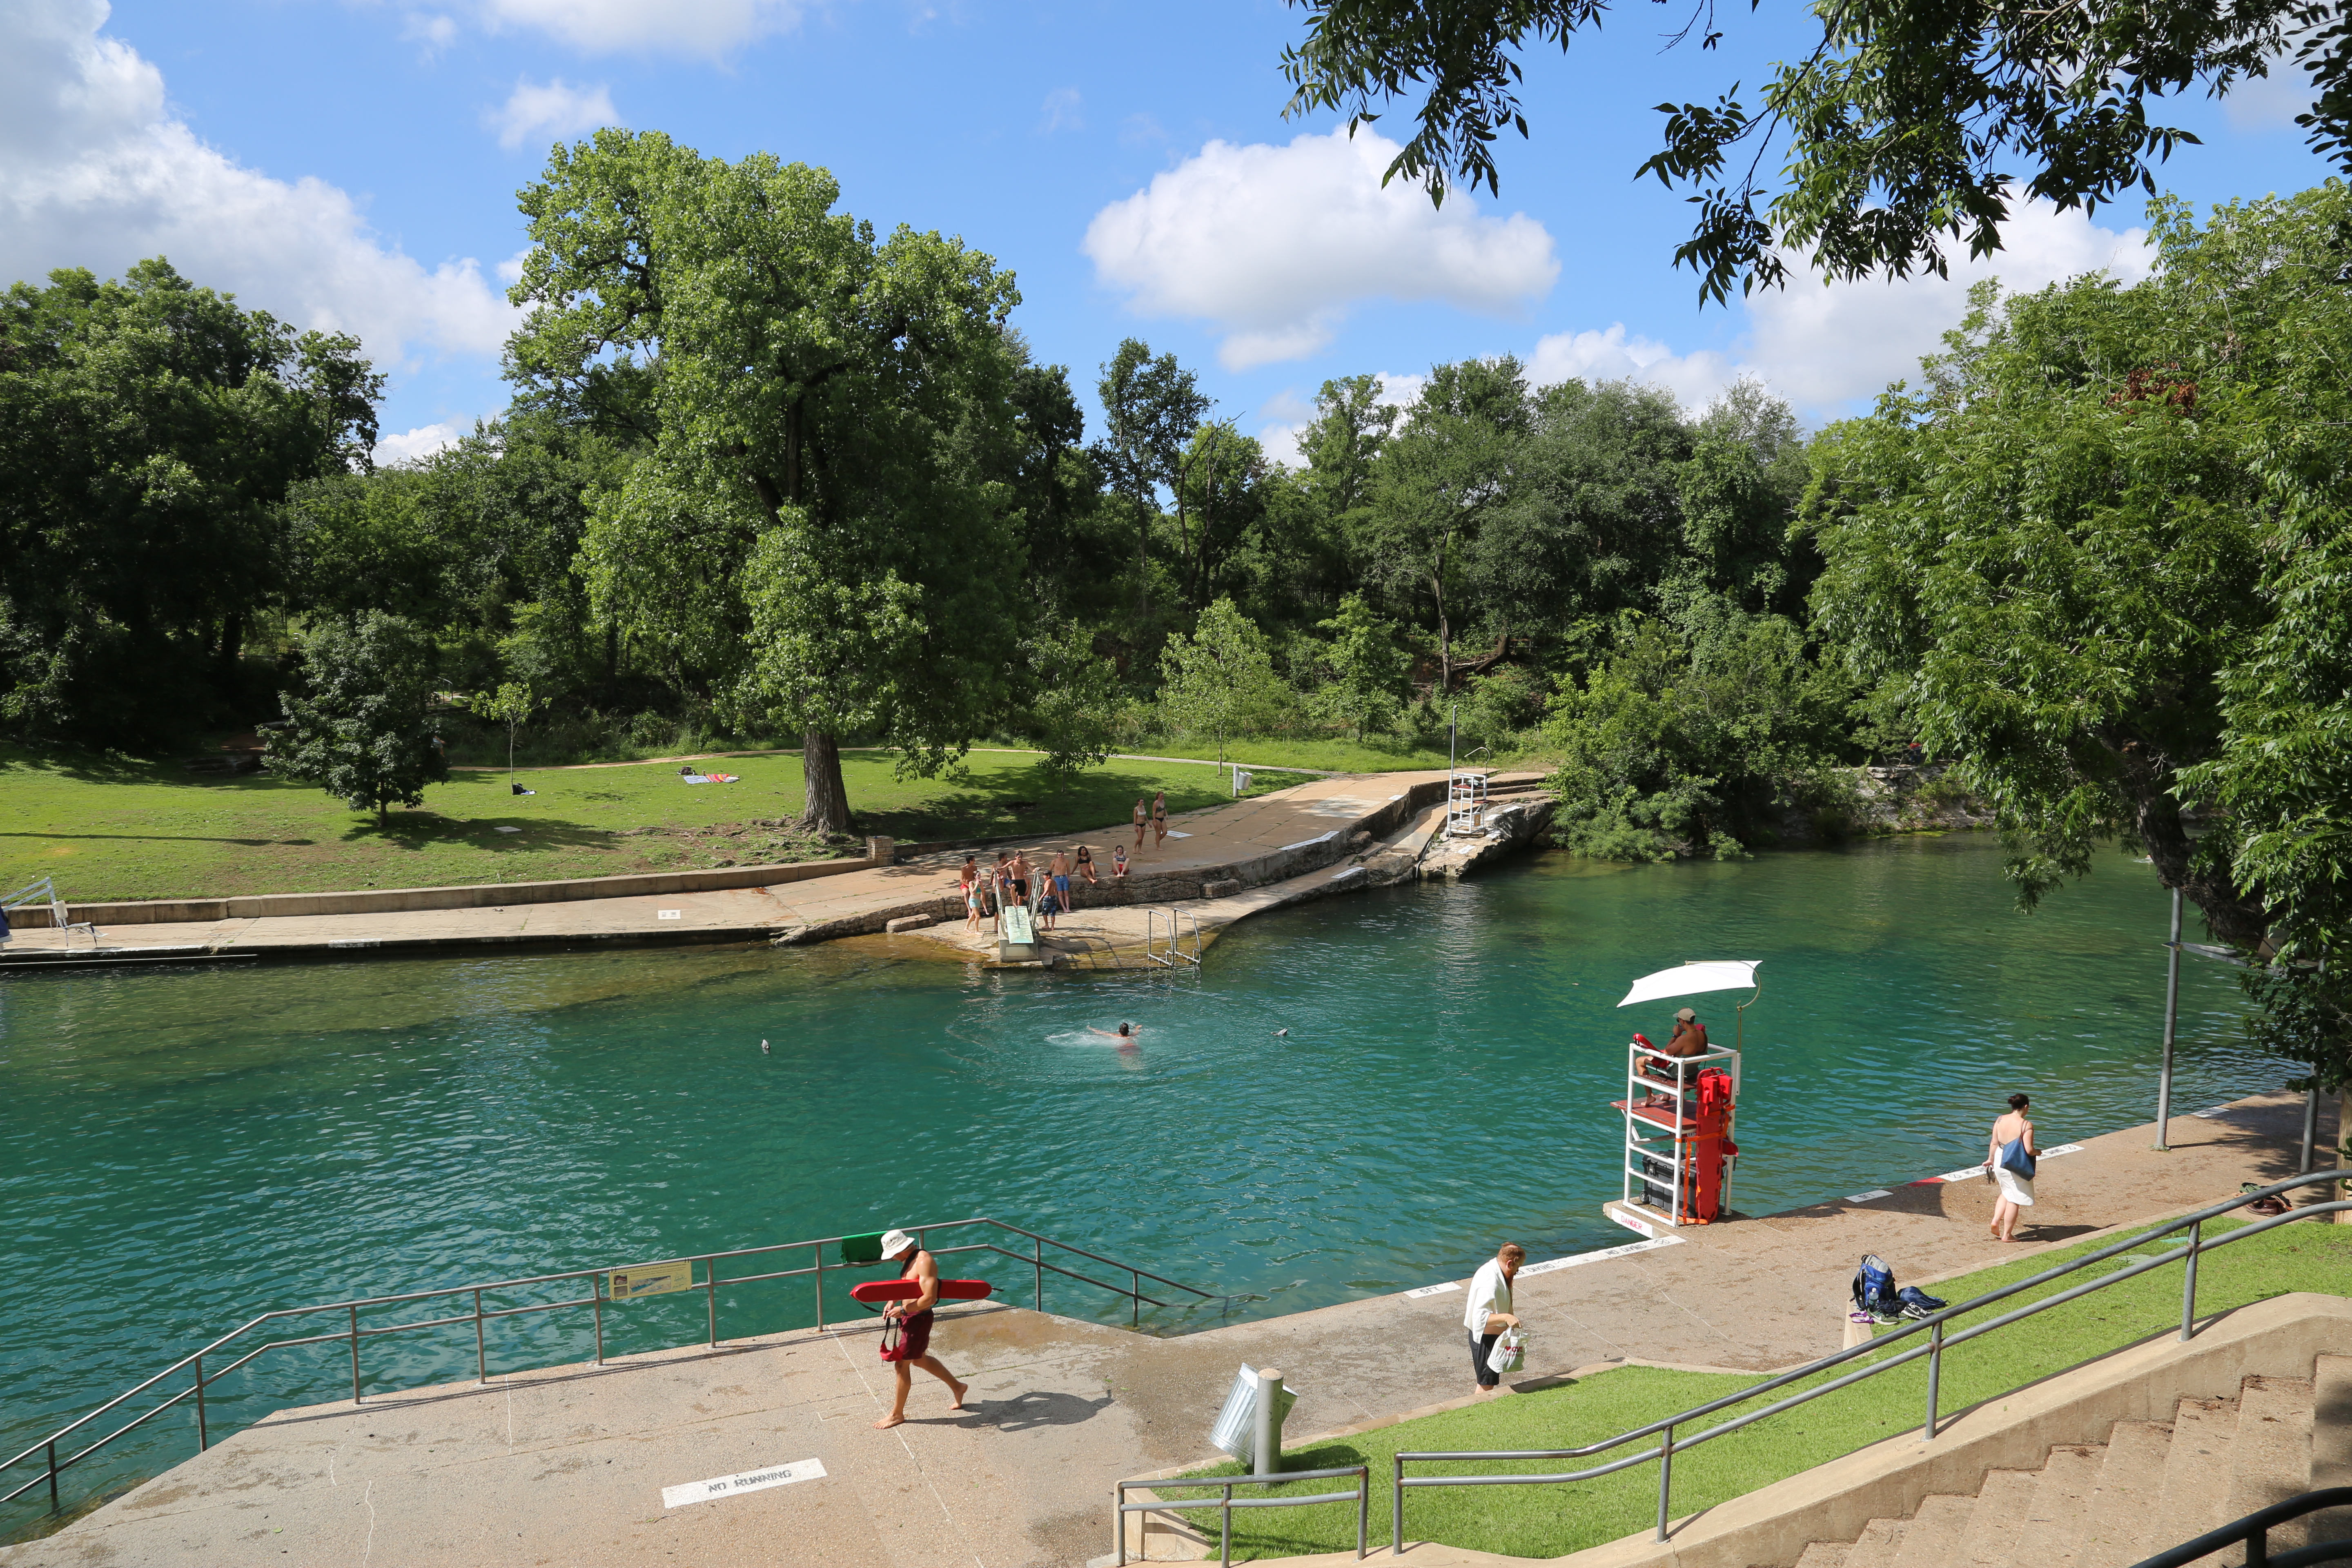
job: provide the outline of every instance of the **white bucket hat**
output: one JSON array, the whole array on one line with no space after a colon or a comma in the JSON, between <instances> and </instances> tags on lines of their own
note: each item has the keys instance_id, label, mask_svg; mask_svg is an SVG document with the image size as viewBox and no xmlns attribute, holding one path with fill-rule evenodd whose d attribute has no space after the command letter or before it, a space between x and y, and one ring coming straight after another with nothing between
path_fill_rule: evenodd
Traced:
<instances>
[{"instance_id":1,"label":"white bucket hat","mask_svg":"<svg viewBox=\"0 0 2352 1568\"><path fill-rule=\"evenodd\" d=\"M883 1234L880 1244L881 1255L885 1260L895 1260L903 1253L918 1245L916 1237L902 1230L893 1228Z\"/></svg>"}]
</instances>

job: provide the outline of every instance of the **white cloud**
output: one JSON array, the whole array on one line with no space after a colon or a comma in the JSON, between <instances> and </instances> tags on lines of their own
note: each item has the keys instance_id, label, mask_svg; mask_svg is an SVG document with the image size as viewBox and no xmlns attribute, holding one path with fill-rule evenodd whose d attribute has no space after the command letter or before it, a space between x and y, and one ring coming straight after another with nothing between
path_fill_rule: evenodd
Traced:
<instances>
[{"instance_id":1,"label":"white cloud","mask_svg":"<svg viewBox=\"0 0 2352 1568\"><path fill-rule=\"evenodd\" d=\"M1666 387L1689 407L1706 404L1743 374L1756 376L1803 412L1832 415L1899 380L1916 381L1919 358L1940 350L1942 334L1960 323L1971 285L1996 276L2009 292L2027 292L2083 273L2103 269L2127 284L2147 277L2155 258L2144 228L2118 232L2099 226L2079 211L2062 213L2045 203L2020 204L2004 227L2004 249L1985 259L1954 259L1949 279L1926 276L1824 285L1791 260L1792 281L1785 289L1751 294L1745 302L1748 330L1736 354L1703 350L1678 355L1662 342L1628 332L1623 325L1541 338L1529 358L1530 380L1545 384L1568 378L1645 380Z\"/></svg>"},{"instance_id":2,"label":"white cloud","mask_svg":"<svg viewBox=\"0 0 2352 1568\"><path fill-rule=\"evenodd\" d=\"M470 421L450 420L419 426L404 432L383 436L373 450L373 460L380 466L401 463L433 455L456 444L472 431Z\"/></svg>"},{"instance_id":3,"label":"white cloud","mask_svg":"<svg viewBox=\"0 0 2352 1568\"><path fill-rule=\"evenodd\" d=\"M202 142L167 110L162 73L123 43L99 36L109 11L103 0L0 0L0 279L41 279L50 268L77 266L110 277L139 258L164 254L184 275L301 326L353 332L380 363L399 360L425 346L454 353L495 354L516 317L471 258L448 261L431 270L376 237L346 192L312 177L288 183L241 165Z\"/></svg>"},{"instance_id":4,"label":"white cloud","mask_svg":"<svg viewBox=\"0 0 2352 1568\"><path fill-rule=\"evenodd\" d=\"M1083 98L1078 89L1066 87L1051 90L1043 100L1040 131L1045 134L1064 130L1084 130L1086 123L1083 115Z\"/></svg>"},{"instance_id":5,"label":"white cloud","mask_svg":"<svg viewBox=\"0 0 2352 1568\"><path fill-rule=\"evenodd\" d=\"M491 30L527 29L541 31L582 50L591 52L657 51L715 58L764 36L789 30L796 25L804 8L799 0L475 0L478 13Z\"/></svg>"},{"instance_id":6,"label":"white cloud","mask_svg":"<svg viewBox=\"0 0 2352 1568\"><path fill-rule=\"evenodd\" d=\"M1520 213L1503 219L1482 216L1466 195L1456 194L1439 210L1412 182L1380 183L1398 147L1374 132L1300 135L1286 146L1213 142L1129 198L1105 206L1091 222L1083 245L1102 282L1125 290L1144 313L1207 319L1225 331L1219 358L1233 370L1307 355L1328 344L1350 305L1364 299L1434 300L1486 313L1511 314L1548 290L1559 271L1551 238L1540 224Z\"/></svg>"},{"instance_id":7,"label":"white cloud","mask_svg":"<svg viewBox=\"0 0 2352 1568\"><path fill-rule=\"evenodd\" d=\"M558 78L540 86L521 78L501 109L485 113L484 123L496 131L500 146L510 150L520 147L527 139L564 140L591 130L622 123L606 87L572 87Z\"/></svg>"}]
</instances>

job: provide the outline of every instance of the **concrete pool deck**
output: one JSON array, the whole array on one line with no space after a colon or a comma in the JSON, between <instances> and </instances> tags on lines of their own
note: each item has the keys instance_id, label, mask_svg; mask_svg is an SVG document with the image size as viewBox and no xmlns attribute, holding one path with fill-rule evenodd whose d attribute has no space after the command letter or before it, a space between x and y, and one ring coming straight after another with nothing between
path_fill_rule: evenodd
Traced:
<instances>
[{"instance_id":1,"label":"concrete pool deck","mask_svg":"<svg viewBox=\"0 0 2352 1568\"><path fill-rule=\"evenodd\" d=\"M463 909L278 916L101 926L97 933L26 928L0 942L0 967L179 962L527 947L583 950L614 945L816 941L882 931L891 919L925 914L960 928L962 916L956 883L964 853L950 849L897 864L770 886ZM1076 842L1091 843L1101 859L1102 889L1078 888L1081 909L1067 923L1075 933L1088 918L1107 917L1097 936L1109 947L1127 942L1125 925L1141 926L1143 907L1200 902L1205 887L1234 880L1236 893L1311 874L1343 859L1356 840L1390 834L1428 795L1443 796L1445 773L1417 773L1321 778L1173 818L1168 842L1131 852L1132 881L1122 889L1110 886L1109 845L1133 840L1127 825L1027 841L1032 858ZM1269 904L1261 900L1222 912L1220 924Z\"/></svg>"},{"instance_id":2,"label":"concrete pool deck","mask_svg":"<svg viewBox=\"0 0 2352 1568\"><path fill-rule=\"evenodd\" d=\"M1207 1461L1209 1425L1239 1363L1279 1366L1300 1397L1287 1426L1291 1444L1467 1402L1457 1282L1432 1278L1390 1294L1164 1339L998 1303L943 1314L932 1348L971 1385L972 1409L952 1415L940 1385L919 1373L906 1426L874 1430L888 1385L869 1323L657 1354L278 1412L39 1542L0 1550L0 1568L278 1564L372 1568L597 1562L712 1564L1076 1565L1108 1550L1110 1482ZM1614 1361L1639 1361L1765 1372L1837 1349L1850 1275L1862 1251L1886 1256L1905 1283L1923 1283L2206 1204L2294 1170L2303 1099L2275 1092L2174 1120L2169 1153L2154 1152L2149 1125L2087 1140L2043 1171L2030 1245L2002 1247L1987 1237L1988 1186L1890 1171L1885 1189L1674 1234L1673 1240L1531 1264L1515 1294L1535 1333L1528 1381ZM824 1477L667 1508L663 1489L814 1459ZM2323 1149L2336 1141L2332 1104L2320 1119Z\"/></svg>"}]
</instances>

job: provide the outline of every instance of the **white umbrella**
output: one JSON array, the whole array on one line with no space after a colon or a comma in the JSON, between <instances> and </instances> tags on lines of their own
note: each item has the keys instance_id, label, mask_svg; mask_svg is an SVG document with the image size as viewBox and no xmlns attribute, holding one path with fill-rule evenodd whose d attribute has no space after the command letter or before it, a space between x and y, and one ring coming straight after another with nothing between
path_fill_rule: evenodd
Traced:
<instances>
[{"instance_id":1,"label":"white umbrella","mask_svg":"<svg viewBox=\"0 0 2352 1568\"><path fill-rule=\"evenodd\" d=\"M1754 973L1761 961L1694 961L1637 979L1619 1006L1713 991L1757 986Z\"/></svg>"},{"instance_id":2,"label":"white umbrella","mask_svg":"<svg viewBox=\"0 0 2352 1568\"><path fill-rule=\"evenodd\" d=\"M1744 1027L1744 1012L1760 994L1760 985L1754 974L1761 961L1692 961L1676 967L1654 973L1636 980L1619 1006L1722 990L1754 987L1757 994L1739 1005L1735 1016L1735 1049L1738 1049Z\"/></svg>"}]
</instances>

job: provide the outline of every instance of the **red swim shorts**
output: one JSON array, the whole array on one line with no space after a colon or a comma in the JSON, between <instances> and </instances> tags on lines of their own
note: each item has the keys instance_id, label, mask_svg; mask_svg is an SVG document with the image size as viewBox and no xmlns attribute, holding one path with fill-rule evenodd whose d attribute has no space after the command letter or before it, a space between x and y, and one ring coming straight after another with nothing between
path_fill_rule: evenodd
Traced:
<instances>
[{"instance_id":1,"label":"red swim shorts","mask_svg":"<svg viewBox=\"0 0 2352 1568\"><path fill-rule=\"evenodd\" d=\"M934 1316L933 1310L928 1310L904 1319L897 1349L883 1348L879 1353L886 1362L916 1361L927 1353Z\"/></svg>"}]
</instances>

